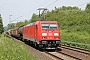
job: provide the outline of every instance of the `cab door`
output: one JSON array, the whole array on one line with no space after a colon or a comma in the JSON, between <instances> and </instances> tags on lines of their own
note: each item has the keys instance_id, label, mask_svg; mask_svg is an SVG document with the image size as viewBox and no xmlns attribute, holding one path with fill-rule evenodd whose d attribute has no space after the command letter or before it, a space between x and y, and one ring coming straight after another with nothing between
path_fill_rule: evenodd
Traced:
<instances>
[{"instance_id":1,"label":"cab door","mask_svg":"<svg viewBox=\"0 0 90 60\"><path fill-rule=\"evenodd\" d=\"M38 29L38 27L39 26L35 25L35 38L37 41L38 36L37 38L38 35L38 31L37 33Z\"/></svg>"}]
</instances>

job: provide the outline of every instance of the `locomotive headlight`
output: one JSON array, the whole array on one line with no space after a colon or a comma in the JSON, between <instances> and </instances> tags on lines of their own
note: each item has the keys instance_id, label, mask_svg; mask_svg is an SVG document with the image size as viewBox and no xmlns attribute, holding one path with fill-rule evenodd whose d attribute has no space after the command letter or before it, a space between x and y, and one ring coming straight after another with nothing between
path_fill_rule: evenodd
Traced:
<instances>
[{"instance_id":1,"label":"locomotive headlight","mask_svg":"<svg viewBox=\"0 0 90 60\"><path fill-rule=\"evenodd\" d=\"M42 36L47 36L47 33L42 33Z\"/></svg>"},{"instance_id":2,"label":"locomotive headlight","mask_svg":"<svg viewBox=\"0 0 90 60\"><path fill-rule=\"evenodd\" d=\"M54 36L59 36L59 34L58 33L54 33Z\"/></svg>"}]
</instances>

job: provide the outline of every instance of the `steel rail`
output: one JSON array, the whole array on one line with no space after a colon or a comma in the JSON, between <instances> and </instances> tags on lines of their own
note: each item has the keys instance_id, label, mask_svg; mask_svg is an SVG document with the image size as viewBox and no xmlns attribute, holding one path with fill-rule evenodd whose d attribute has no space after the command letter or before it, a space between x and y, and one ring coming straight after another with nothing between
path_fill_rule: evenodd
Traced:
<instances>
[{"instance_id":1,"label":"steel rail","mask_svg":"<svg viewBox=\"0 0 90 60\"><path fill-rule=\"evenodd\" d=\"M64 46L69 47L81 50L90 52L90 50L85 49L77 47L69 46L65 45L61 45Z\"/></svg>"},{"instance_id":2,"label":"steel rail","mask_svg":"<svg viewBox=\"0 0 90 60\"><path fill-rule=\"evenodd\" d=\"M60 60L65 60L52 54L46 51L44 52L47 54L48 54L53 57Z\"/></svg>"},{"instance_id":3,"label":"steel rail","mask_svg":"<svg viewBox=\"0 0 90 60\"><path fill-rule=\"evenodd\" d=\"M68 56L77 60L83 60L81 59L76 57L68 54L64 53L60 51L55 51L58 53Z\"/></svg>"},{"instance_id":4,"label":"steel rail","mask_svg":"<svg viewBox=\"0 0 90 60\"><path fill-rule=\"evenodd\" d=\"M87 54L90 55L90 51L88 50L78 48L67 46L61 46L61 48L63 48L75 51L81 53Z\"/></svg>"}]
</instances>

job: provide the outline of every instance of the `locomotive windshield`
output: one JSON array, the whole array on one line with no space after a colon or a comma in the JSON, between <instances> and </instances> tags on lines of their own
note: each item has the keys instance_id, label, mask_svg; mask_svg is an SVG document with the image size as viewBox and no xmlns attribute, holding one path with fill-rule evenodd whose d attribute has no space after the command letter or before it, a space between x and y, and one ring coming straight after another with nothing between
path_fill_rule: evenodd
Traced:
<instances>
[{"instance_id":1,"label":"locomotive windshield","mask_svg":"<svg viewBox=\"0 0 90 60\"><path fill-rule=\"evenodd\" d=\"M55 24L42 24L42 29L57 29L57 25Z\"/></svg>"}]
</instances>

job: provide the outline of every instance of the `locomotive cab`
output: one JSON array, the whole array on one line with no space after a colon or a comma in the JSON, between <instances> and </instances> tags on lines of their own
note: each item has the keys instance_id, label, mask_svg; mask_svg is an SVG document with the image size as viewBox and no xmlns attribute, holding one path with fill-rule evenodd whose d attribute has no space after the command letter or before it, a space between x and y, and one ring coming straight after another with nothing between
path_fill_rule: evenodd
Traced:
<instances>
[{"instance_id":1,"label":"locomotive cab","mask_svg":"<svg viewBox=\"0 0 90 60\"><path fill-rule=\"evenodd\" d=\"M43 47L45 49L50 49L48 48L52 49L56 49L60 44L60 34L58 25L56 21L41 21L41 25L40 23L41 27L41 36L40 47Z\"/></svg>"}]
</instances>

